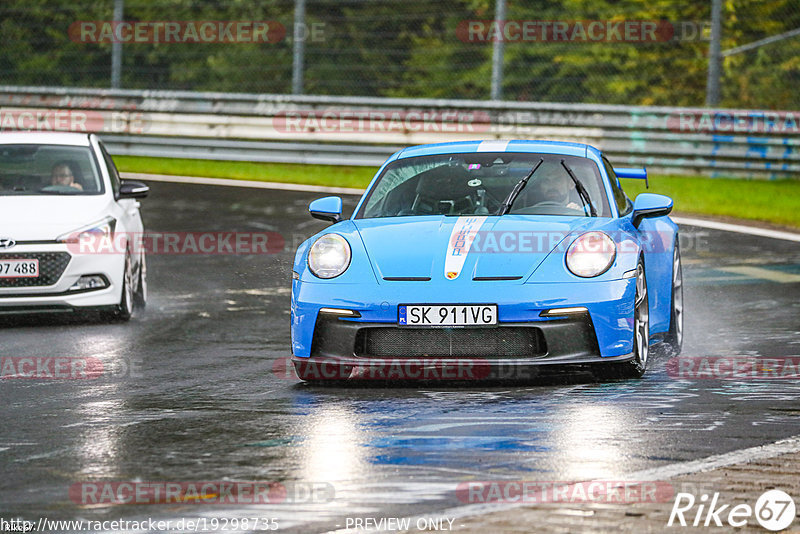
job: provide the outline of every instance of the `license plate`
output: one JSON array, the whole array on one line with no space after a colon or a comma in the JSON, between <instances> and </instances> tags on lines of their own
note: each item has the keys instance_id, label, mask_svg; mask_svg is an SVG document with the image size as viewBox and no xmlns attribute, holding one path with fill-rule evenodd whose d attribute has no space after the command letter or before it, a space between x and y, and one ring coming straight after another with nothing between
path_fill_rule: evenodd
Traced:
<instances>
[{"instance_id":1,"label":"license plate","mask_svg":"<svg viewBox=\"0 0 800 534\"><path fill-rule=\"evenodd\" d=\"M497 305L424 305L399 305L398 310L398 325L403 326L454 326L497 325Z\"/></svg>"},{"instance_id":2,"label":"license plate","mask_svg":"<svg viewBox=\"0 0 800 534\"><path fill-rule=\"evenodd\" d=\"M39 276L39 259L15 259L13 260L0 260L0 278L35 278Z\"/></svg>"}]
</instances>

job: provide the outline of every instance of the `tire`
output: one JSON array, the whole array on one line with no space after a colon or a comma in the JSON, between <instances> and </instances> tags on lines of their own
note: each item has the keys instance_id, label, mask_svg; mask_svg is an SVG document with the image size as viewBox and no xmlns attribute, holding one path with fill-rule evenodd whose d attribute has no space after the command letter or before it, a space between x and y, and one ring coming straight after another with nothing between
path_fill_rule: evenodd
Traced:
<instances>
[{"instance_id":1,"label":"tire","mask_svg":"<svg viewBox=\"0 0 800 534\"><path fill-rule=\"evenodd\" d=\"M120 301L113 313L113 320L120 322L126 322L130 320L133 314L134 308L133 275L133 270L132 263L129 252L126 253L123 277L123 284Z\"/></svg>"},{"instance_id":2,"label":"tire","mask_svg":"<svg viewBox=\"0 0 800 534\"><path fill-rule=\"evenodd\" d=\"M676 242L673 257L672 292L670 322L670 327L664 339L664 345L670 355L675 356L681 353L684 333L684 303L682 269L680 253L676 235Z\"/></svg>"},{"instance_id":3,"label":"tire","mask_svg":"<svg viewBox=\"0 0 800 534\"><path fill-rule=\"evenodd\" d=\"M140 261L138 281L133 297L134 308L138 310L142 310L146 308L147 292L146 265L146 257L143 251Z\"/></svg>"},{"instance_id":4,"label":"tire","mask_svg":"<svg viewBox=\"0 0 800 534\"><path fill-rule=\"evenodd\" d=\"M599 378L641 378L646 372L650 352L649 335L649 303L644 265L641 260L637 266L636 283L636 288L634 300L634 315L633 358L626 362L597 365L593 370L593 374Z\"/></svg>"}]
</instances>

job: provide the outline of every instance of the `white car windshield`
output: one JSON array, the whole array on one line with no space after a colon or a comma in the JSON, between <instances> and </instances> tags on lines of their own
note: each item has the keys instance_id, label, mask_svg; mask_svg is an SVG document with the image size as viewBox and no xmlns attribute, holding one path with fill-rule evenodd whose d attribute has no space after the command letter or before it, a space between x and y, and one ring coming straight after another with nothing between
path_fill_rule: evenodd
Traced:
<instances>
[{"instance_id":1,"label":"white car windshield","mask_svg":"<svg viewBox=\"0 0 800 534\"><path fill-rule=\"evenodd\" d=\"M21 195L98 195L104 192L103 182L100 177L95 159L89 147L35 144L18 144L16 145L0 145L0 196Z\"/></svg>"},{"instance_id":2,"label":"white car windshield","mask_svg":"<svg viewBox=\"0 0 800 534\"><path fill-rule=\"evenodd\" d=\"M611 217L607 195L597 165L588 158L562 155L527 153L468 153L426 156L398 159L386 167L371 190L356 218L437 215L455 216L464 215L500 215L504 213L523 215L554 215L579 217L590 216ZM527 183L513 199L513 205L507 207L511 191L535 169Z\"/></svg>"}]
</instances>

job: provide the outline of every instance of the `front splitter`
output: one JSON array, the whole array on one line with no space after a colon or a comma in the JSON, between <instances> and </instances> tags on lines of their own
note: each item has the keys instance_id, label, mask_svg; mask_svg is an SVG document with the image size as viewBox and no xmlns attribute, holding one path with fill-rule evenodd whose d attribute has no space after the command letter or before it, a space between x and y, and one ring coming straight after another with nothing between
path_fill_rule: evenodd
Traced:
<instances>
[{"instance_id":1,"label":"front splitter","mask_svg":"<svg viewBox=\"0 0 800 534\"><path fill-rule=\"evenodd\" d=\"M533 359L440 358L377 358L316 356L308 358L291 357L298 379L315 382L339 381L432 382L521 381L535 379L544 375L590 372L594 366L630 361L634 357L633 353L620 356L603 358L599 357L566 359L562 358L549 360L545 357Z\"/></svg>"}]
</instances>

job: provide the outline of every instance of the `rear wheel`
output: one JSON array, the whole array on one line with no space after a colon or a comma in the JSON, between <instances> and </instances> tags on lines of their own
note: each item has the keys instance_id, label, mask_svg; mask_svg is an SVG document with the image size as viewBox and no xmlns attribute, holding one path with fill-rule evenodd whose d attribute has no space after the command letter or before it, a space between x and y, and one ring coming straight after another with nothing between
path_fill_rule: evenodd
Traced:
<instances>
[{"instance_id":1,"label":"rear wheel","mask_svg":"<svg viewBox=\"0 0 800 534\"><path fill-rule=\"evenodd\" d=\"M678 243L676 238L673 259L672 295L670 323L670 327L665 337L664 342L670 353L674 356L679 354L682 349L683 338L684 318L683 313L684 307L682 270L681 261Z\"/></svg>"},{"instance_id":2,"label":"rear wheel","mask_svg":"<svg viewBox=\"0 0 800 534\"><path fill-rule=\"evenodd\" d=\"M626 362L597 365L593 372L599 378L639 378L643 376L647 368L649 353L649 304L644 264L640 261L637 267L636 278L636 288L634 302L633 358Z\"/></svg>"}]
</instances>

